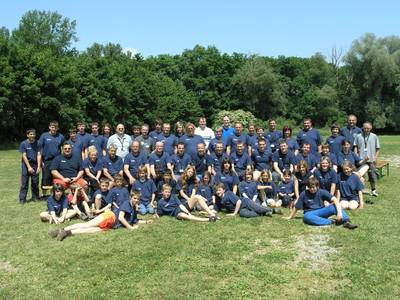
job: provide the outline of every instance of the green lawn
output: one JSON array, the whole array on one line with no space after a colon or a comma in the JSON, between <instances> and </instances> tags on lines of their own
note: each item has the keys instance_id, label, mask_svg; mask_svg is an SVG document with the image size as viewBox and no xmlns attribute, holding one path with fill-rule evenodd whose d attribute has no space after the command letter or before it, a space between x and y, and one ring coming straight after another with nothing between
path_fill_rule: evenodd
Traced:
<instances>
[{"instance_id":1,"label":"green lawn","mask_svg":"<svg viewBox=\"0 0 400 300\"><path fill-rule=\"evenodd\" d=\"M45 209L45 202L31 203L21 207L18 203L18 187L20 167L20 160L17 151L0 151L0 200L2 204L0 228L0 298L98 298L227 298L354 299L389 299L400 298L400 224L399 220L400 168L391 166L391 175L380 180L378 186L380 197L364 209L350 214L354 222L361 226L353 232L339 227L322 229L303 225L301 219L287 221L278 216L271 218L245 219L224 217L222 221L212 224L182 222L168 217L161 218L157 223L132 232L121 229L98 234L75 236L61 242L50 239L47 232L56 225L41 224L38 217L39 212ZM399 156L400 136L382 136L382 156L394 158Z\"/></svg>"}]
</instances>

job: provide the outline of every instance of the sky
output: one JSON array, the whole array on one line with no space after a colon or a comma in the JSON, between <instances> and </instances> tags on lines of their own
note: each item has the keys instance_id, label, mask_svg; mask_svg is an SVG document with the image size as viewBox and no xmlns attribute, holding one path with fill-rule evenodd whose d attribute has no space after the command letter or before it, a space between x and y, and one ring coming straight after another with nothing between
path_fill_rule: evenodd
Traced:
<instances>
[{"instance_id":1,"label":"sky","mask_svg":"<svg viewBox=\"0 0 400 300\"><path fill-rule=\"evenodd\" d=\"M94 43L118 43L124 48L140 53L145 57L162 54L179 54L186 49L191 49L198 44L204 46L215 46L222 52L230 54L234 52L276 57L280 55L289 56L310 57L318 51L329 58L333 47L344 52L348 51L353 41L369 32L381 37L392 35L400 35L400 1L342 0L331 1L317 0L303 1L299 0L263 1L249 0L245 1L233 0L185 0L143 1L103 0L92 1L86 0L58 0L28 1L15 0L1 2L0 25L10 29L16 28L23 14L32 9L51 11L56 11L66 17L77 22L76 30L79 41L72 45L82 52Z\"/></svg>"}]
</instances>

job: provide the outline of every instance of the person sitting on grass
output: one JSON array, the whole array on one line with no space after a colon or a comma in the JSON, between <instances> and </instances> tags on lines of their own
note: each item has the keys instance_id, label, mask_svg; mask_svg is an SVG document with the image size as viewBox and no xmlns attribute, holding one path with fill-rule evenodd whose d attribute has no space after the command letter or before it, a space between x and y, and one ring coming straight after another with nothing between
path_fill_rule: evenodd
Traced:
<instances>
[{"instance_id":1,"label":"person sitting on grass","mask_svg":"<svg viewBox=\"0 0 400 300\"><path fill-rule=\"evenodd\" d=\"M189 165L185 170L181 178L178 182L177 186L177 190L179 190L179 194L181 199L181 203L185 206L188 211L193 211L194 208L204 211L210 216L215 217L215 212L211 209L209 207L207 203L207 199L200 195L198 191L198 186L199 186L195 168L194 166Z\"/></svg>"},{"instance_id":2,"label":"person sitting on grass","mask_svg":"<svg viewBox=\"0 0 400 300\"><path fill-rule=\"evenodd\" d=\"M242 200L236 195L231 191L226 189L226 186L222 183L218 183L215 187L216 192L216 196L215 201L214 210L218 212L222 210L226 210L228 212L227 216L235 216L239 214L242 202Z\"/></svg>"},{"instance_id":3,"label":"person sitting on grass","mask_svg":"<svg viewBox=\"0 0 400 300\"><path fill-rule=\"evenodd\" d=\"M239 187L239 193L242 198L246 198L250 199L254 202L258 203L259 202L258 195L258 182L257 182L253 180L253 174L255 173L250 170L245 171L245 180L240 182Z\"/></svg>"},{"instance_id":4,"label":"person sitting on grass","mask_svg":"<svg viewBox=\"0 0 400 300\"><path fill-rule=\"evenodd\" d=\"M263 170L261 173L259 182L257 188L259 192L259 198L263 206L268 206L272 209L273 213L280 214L282 213L280 208L282 204L282 200L278 199L277 198L277 189L275 184L273 180L272 181L272 176L269 170Z\"/></svg>"},{"instance_id":5,"label":"person sitting on grass","mask_svg":"<svg viewBox=\"0 0 400 300\"><path fill-rule=\"evenodd\" d=\"M215 203L214 189L211 183L212 181L212 177L210 172L206 171L203 175L201 182L199 183L198 190L198 194L203 197L206 201L207 205L212 209L213 209L214 201Z\"/></svg>"},{"instance_id":6,"label":"person sitting on grass","mask_svg":"<svg viewBox=\"0 0 400 300\"><path fill-rule=\"evenodd\" d=\"M40 217L43 222L48 222L51 224L58 224L70 219L76 215L76 212L72 209L68 209L68 200L64 193L64 189L63 185L59 184L54 184L52 190L52 195L48 198L47 203L48 210L40 213Z\"/></svg>"},{"instance_id":7,"label":"person sitting on grass","mask_svg":"<svg viewBox=\"0 0 400 300\"><path fill-rule=\"evenodd\" d=\"M137 211L140 200L140 192L133 192L129 201L125 201L119 208L114 208L114 210L109 210L97 216L88 222L84 223L79 223L68 226L62 229L56 229L49 232L50 236L62 242L66 238L73 235L88 233L94 233L103 231L114 228L115 229L123 227L129 230L134 230L138 228L140 224L151 224L153 220L139 220L137 217Z\"/></svg>"},{"instance_id":8,"label":"person sitting on grass","mask_svg":"<svg viewBox=\"0 0 400 300\"><path fill-rule=\"evenodd\" d=\"M302 192L306 189L309 179L313 177L313 173L309 171L307 161L303 160L301 160L298 164L298 170L294 175L294 180L295 194L296 200L297 200Z\"/></svg>"},{"instance_id":9,"label":"person sitting on grass","mask_svg":"<svg viewBox=\"0 0 400 300\"><path fill-rule=\"evenodd\" d=\"M165 172L163 175L162 179L158 181L157 186L157 201L162 198L162 188L164 184L167 184L171 186L172 190L172 194L177 194L177 188L176 190L177 183L173 178L172 171L168 169Z\"/></svg>"},{"instance_id":10,"label":"person sitting on grass","mask_svg":"<svg viewBox=\"0 0 400 300\"><path fill-rule=\"evenodd\" d=\"M322 226L331 225L335 223L338 225L343 224L343 227L350 229L354 229L358 227L356 224L351 223L349 216L346 213L341 207L338 199L327 191L319 188L319 181L315 178L310 178L307 184L308 189L302 192L294 207L291 211L289 216L285 219L293 219L299 209L304 211L303 220L305 224L317 226ZM332 216L336 216L336 221L329 219Z\"/></svg>"},{"instance_id":11,"label":"person sitting on grass","mask_svg":"<svg viewBox=\"0 0 400 300\"><path fill-rule=\"evenodd\" d=\"M157 207L157 211L154 217L158 218L162 216L167 215L174 217L181 220L185 220L203 222L214 222L218 219L215 215L211 215L207 218L202 217L198 217L191 214L188 208L184 205L181 202L176 195L171 195L171 187L165 183L162 189L163 196L158 202Z\"/></svg>"},{"instance_id":12,"label":"person sitting on grass","mask_svg":"<svg viewBox=\"0 0 400 300\"><path fill-rule=\"evenodd\" d=\"M338 177L336 172L333 168L331 159L327 156L323 156L320 161L319 166L315 171L314 173L314 177L318 180L320 184L320 188L328 191L331 195L335 195L337 185L338 181Z\"/></svg>"},{"instance_id":13,"label":"person sitting on grass","mask_svg":"<svg viewBox=\"0 0 400 300\"><path fill-rule=\"evenodd\" d=\"M283 173L282 177L282 181L280 183L278 187L278 198L281 199L283 207L287 207L292 208L294 203L295 194L294 189L294 182L291 177L292 177L291 174L290 170L285 170Z\"/></svg>"},{"instance_id":14,"label":"person sitting on grass","mask_svg":"<svg viewBox=\"0 0 400 300\"><path fill-rule=\"evenodd\" d=\"M153 180L147 177L147 166L140 166L138 169L137 180L133 183L132 187L131 192L135 191L139 191L141 194L141 202L139 208L139 213L143 215L148 214L154 214L154 209L156 206L156 198L157 188Z\"/></svg>"},{"instance_id":15,"label":"person sitting on grass","mask_svg":"<svg viewBox=\"0 0 400 300\"><path fill-rule=\"evenodd\" d=\"M111 189L106 198L106 202L107 204L105 210L110 209L119 208L124 202L129 201L130 197L129 193L127 189L124 185L124 179L122 175L119 174L115 175L114 180L115 186Z\"/></svg>"},{"instance_id":16,"label":"person sitting on grass","mask_svg":"<svg viewBox=\"0 0 400 300\"><path fill-rule=\"evenodd\" d=\"M109 192L109 180L105 178L101 178L103 179L100 179L100 188L94 193L92 197L92 201L94 202L95 214L98 215L104 212L107 205L106 199Z\"/></svg>"},{"instance_id":17,"label":"person sitting on grass","mask_svg":"<svg viewBox=\"0 0 400 300\"><path fill-rule=\"evenodd\" d=\"M353 164L349 161L345 161L342 167L343 171L338 175L339 179L339 188L337 191L337 197L340 202L342 209L348 209L353 210L359 208L363 208L364 206L363 193L364 185L361 181L357 173L353 171L356 169Z\"/></svg>"},{"instance_id":18,"label":"person sitting on grass","mask_svg":"<svg viewBox=\"0 0 400 300\"><path fill-rule=\"evenodd\" d=\"M74 183L70 185L70 188L71 192L68 196L68 201L73 210L74 210L80 219L83 220L92 219L93 217L92 213L90 209L89 202L90 201L85 190L77 184L75 183ZM81 212L84 211L85 213Z\"/></svg>"}]
</instances>

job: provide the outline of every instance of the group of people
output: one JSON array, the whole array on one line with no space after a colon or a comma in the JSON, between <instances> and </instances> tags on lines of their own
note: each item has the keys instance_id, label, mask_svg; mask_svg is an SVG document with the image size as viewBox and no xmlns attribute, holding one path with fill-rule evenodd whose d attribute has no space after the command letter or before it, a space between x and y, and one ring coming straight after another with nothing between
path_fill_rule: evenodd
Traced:
<instances>
[{"instance_id":1,"label":"group of people","mask_svg":"<svg viewBox=\"0 0 400 300\"><path fill-rule=\"evenodd\" d=\"M312 225L342 224L347 228L353 229L358 226L351 223L344 209L363 208L364 175L368 174L372 195L377 196L375 165L379 155L380 147L378 137L371 132L372 124L366 121L361 128L357 127L357 117L349 114L347 126L341 128L336 124L331 125L331 134L324 143L321 134L313 127L311 119L304 119L303 126L296 137L292 137L292 128L285 126L279 131L275 120L270 119L268 129L250 123L245 133L242 122L236 122L232 128L228 115L223 118L223 125L213 130L208 127L205 117L200 118L198 128L192 123L176 123L173 132L170 124L161 120L156 120L154 130L150 132L149 125L133 126L132 135L126 134L124 124L117 124L115 134L111 134L112 128L110 124L104 124L101 136L99 123L91 123L91 133L86 133L86 125L79 121L76 128L70 129L68 141L58 131L58 122L50 122L48 132L43 133L37 141L35 129L27 129L27 139L21 143L22 167L20 203L25 204L30 180L33 200L39 199L39 174L42 173L42 188L52 186L52 194L47 200L47 210L40 214L41 219L50 223L61 223L76 216L87 222L76 224L52 231L51 235L60 240L70 235L121 227L136 229L140 223L150 223L154 220L139 220L137 214L153 214L157 217L167 215L182 219L203 222L213 222L219 219L218 212L225 210L228 216L239 215L246 218L282 213L280 206L291 208L289 218L294 218L298 210L304 210L304 223ZM193 210L199 210L200 214L192 215ZM328 218L336 214L336 220Z\"/></svg>"}]
</instances>

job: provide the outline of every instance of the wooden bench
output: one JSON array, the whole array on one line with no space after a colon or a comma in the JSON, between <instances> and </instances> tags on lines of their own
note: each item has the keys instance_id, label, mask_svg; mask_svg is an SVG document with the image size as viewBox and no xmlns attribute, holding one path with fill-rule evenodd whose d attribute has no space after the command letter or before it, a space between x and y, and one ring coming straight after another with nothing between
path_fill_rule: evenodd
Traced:
<instances>
[{"instance_id":1,"label":"wooden bench","mask_svg":"<svg viewBox=\"0 0 400 300\"><path fill-rule=\"evenodd\" d=\"M389 176L389 161L385 160L378 160L377 164L376 162L376 167L378 178L380 178L386 175L387 176Z\"/></svg>"}]
</instances>

